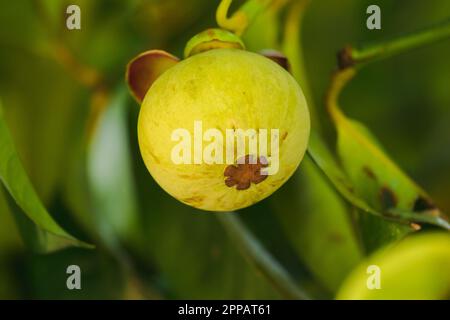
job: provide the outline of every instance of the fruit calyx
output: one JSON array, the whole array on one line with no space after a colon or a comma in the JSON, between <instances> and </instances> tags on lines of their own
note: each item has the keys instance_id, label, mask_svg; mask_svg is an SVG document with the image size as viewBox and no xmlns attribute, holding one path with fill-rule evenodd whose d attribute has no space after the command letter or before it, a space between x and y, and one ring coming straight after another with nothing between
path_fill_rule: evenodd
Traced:
<instances>
[{"instance_id":1,"label":"fruit calyx","mask_svg":"<svg viewBox=\"0 0 450 320\"><path fill-rule=\"evenodd\" d=\"M267 178L267 174L262 174L261 169L267 167L268 165L266 158L262 156L256 159L251 155L244 156L244 161L238 161L238 165L231 165L227 166L224 172L224 176L226 177L225 183L227 187L232 187L236 186L236 190L245 190L251 187L251 183L257 184L263 181Z\"/></svg>"},{"instance_id":2,"label":"fruit calyx","mask_svg":"<svg viewBox=\"0 0 450 320\"><path fill-rule=\"evenodd\" d=\"M196 35L189 40L185 48L184 54L185 58L189 57L202 52L214 49L226 48L245 49L245 46L243 42L238 36L231 32L221 29L215 28L213 29L208 29Z\"/></svg>"}]
</instances>

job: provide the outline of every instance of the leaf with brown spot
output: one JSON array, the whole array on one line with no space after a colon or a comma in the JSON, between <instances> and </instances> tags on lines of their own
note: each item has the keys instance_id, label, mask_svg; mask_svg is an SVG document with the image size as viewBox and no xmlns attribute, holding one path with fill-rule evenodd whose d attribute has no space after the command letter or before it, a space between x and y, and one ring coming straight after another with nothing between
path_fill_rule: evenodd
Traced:
<instances>
[{"instance_id":1,"label":"leaf with brown spot","mask_svg":"<svg viewBox=\"0 0 450 320\"><path fill-rule=\"evenodd\" d=\"M382 187L380 191L380 200L383 210L385 211L391 208L395 208L397 204L397 200L396 196L392 190L390 188L386 187Z\"/></svg>"},{"instance_id":2,"label":"leaf with brown spot","mask_svg":"<svg viewBox=\"0 0 450 320\"><path fill-rule=\"evenodd\" d=\"M363 168L364 173L370 178L376 180L376 177L372 170L369 167L365 166Z\"/></svg>"},{"instance_id":3,"label":"leaf with brown spot","mask_svg":"<svg viewBox=\"0 0 450 320\"><path fill-rule=\"evenodd\" d=\"M137 101L141 103L145 96L148 90L157 78L170 68L179 62L178 58L162 50L150 50L140 54L128 63L126 73L126 80L131 92Z\"/></svg>"},{"instance_id":4,"label":"leaf with brown spot","mask_svg":"<svg viewBox=\"0 0 450 320\"><path fill-rule=\"evenodd\" d=\"M377 180L375 174L366 167L361 167L361 174L366 176L365 190L370 190L370 196L366 197L357 193L357 189L326 144L318 133L312 129L308 149L308 155L321 170L335 188L340 194L344 198L351 204L360 210L361 216L359 220L365 232L363 234L366 249L370 251L385 243L389 242L389 238L395 237L399 237L406 232L414 231L417 228L412 228L408 226L407 222L411 221L424 222L441 226L446 229L450 228L448 222L439 215L439 211L414 212L410 209L406 210L393 207L391 206L397 201L395 195L392 191L388 191L377 184ZM381 220L377 217L383 217L389 220ZM403 222L402 226L397 222Z\"/></svg>"},{"instance_id":5,"label":"leaf with brown spot","mask_svg":"<svg viewBox=\"0 0 450 320\"><path fill-rule=\"evenodd\" d=\"M448 229L448 223L442 218L442 214L438 209L434 209L434 215L427 212L415 215L414 210L416 199L425 199L431 204L430 197L390 159L372 133L362 124L345 116L338 106L337 101L339 94L343 87L354 75L354 70L346 70L335 75L327 98L327 106L336 127L338 136L337 147L343 168L355 188L356 195L364 200L374 209L381 212L385 217L397 219L408 224L412 222L421 222L430 223ZM371 168L369 175L366 168Z\"/></svg>"},{"instance_id":6,"label":"leaf with brown spot","mask_svg":"<svg viewBox=\"0 0 450 320\"><path fill-rule=\"evenodd\" d=\"M420 196L414 201L413 211L418 212L423 211L436 209L436 207L430 200L425 198L421 196Z\"/></svg>"}]
</instances>

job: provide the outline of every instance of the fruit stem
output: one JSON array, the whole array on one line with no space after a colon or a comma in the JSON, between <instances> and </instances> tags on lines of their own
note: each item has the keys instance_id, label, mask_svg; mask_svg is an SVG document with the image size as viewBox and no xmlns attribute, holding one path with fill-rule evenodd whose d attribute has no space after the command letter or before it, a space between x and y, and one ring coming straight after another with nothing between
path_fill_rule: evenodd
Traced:
<instances>
[{"instance_id":1,"label":"fruit stem","mask_svg":"<svg viewBox=\"0 0 450 320\"><path fill-rule=\"evenodd\" d=\"M305 300L309 299L308 295L295 285L295 281L276 259L272 256L250 232L244 225L235 213L219 213L216 216L223 225L231 238L234 241L248 261L263 274L280 293L284 297L288 299Z\"/></svg>"},{"instance_id":2,"label":"fruit stem","mask_svg":"<svg viewBox=\"0 0 450 320\"><path fill-rule=\"evenodd\" d=\"M348 68L357 65L361 65L397 54L441 40L445 39L450 37L450 19L446 20L433 26L430 26L421 30L405 34L386 41L386 40L358 47L347 46L340 51L338 55L338 62L340 69Z\"/></svg>"},{"instance_id":3,"label":"fruit stem","mask_svg":"<svg viewBox=\"0 0 450 320\"><path fill-rule=\"evenodd\" d=\"M228 14L231 4L233 0L222 0L217 9L216 14L216 20L218 25L222 28L233 32L239 36L243 34L247 28L258 14L268 7L274 0L248 0L234 13L228 18Z\"/></svg>"}]
</instances>

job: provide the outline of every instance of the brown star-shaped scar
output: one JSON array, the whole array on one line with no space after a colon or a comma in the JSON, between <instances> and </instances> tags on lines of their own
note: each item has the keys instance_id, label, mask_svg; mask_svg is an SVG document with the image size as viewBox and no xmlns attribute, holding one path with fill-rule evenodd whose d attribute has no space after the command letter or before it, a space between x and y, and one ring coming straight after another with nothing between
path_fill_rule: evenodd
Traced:
<instances>
[{"instance_id":1,"label":"brown star-shaped scar","mask_svg":"<svg viewBox=\"0 0 450 320\"><path fill-rule=\"evenodd\" d=\"M244 163L239 163L243 161L238 161L237 165L231 165L227 166L224 172L226 186L231 187L236 186L236 190L244 190L248 189L251 185L251 183L257 184L263 181L267 178L267 175L261 174L261 169L267 167L268 163L265 157L262 156L257 159L256 163L251 163L254 156L246 155Z\"/></svg>"}]
</instances>

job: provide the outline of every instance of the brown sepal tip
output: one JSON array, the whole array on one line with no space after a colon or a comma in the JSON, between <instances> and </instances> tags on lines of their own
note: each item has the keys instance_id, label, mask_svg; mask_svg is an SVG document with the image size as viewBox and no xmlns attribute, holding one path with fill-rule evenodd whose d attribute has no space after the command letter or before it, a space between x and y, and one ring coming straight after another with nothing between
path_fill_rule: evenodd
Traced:
<instances>
[{"instance_id":1,"label":"brown sepal tip","mask_svg":"<svg viewBox=\"0 0 450 320\"><path fill-rule=\"evenodd\" d=\"M244 190L249 189L252 183L257 184L263 181L267 178L267 174L262 174L261 169L267 167L268 163L265 157L262 156L256 159L256 162L252 155L246 155L243 159L241 158L236 165L230 165L226 167L224 173L225 181L225 185L229 187L234 187L235 185L237 190Z\"/></svg>"}]
</instances>

